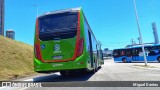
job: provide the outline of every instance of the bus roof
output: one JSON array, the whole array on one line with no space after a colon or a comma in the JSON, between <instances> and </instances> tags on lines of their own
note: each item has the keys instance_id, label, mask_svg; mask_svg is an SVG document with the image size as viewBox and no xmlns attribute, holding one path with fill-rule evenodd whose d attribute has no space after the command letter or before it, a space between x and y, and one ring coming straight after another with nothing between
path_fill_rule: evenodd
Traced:
<instances>
[{"instance_id":1,"label":"bus roof","mask_svg":"<svg viewBox=\"0 0 160 90\"><path fill-rule=\"evenodd\" d=\"M43 14L37 17L41 17L46 15L55 14L68 12L77 12L82 9L80 8L82 7L77 7L79 8L72 8L59 10L48 12Z\"/></svg>"},{"instance_id":2,"label":"bus roof","mask_svg":"<svg viewBox=\"0 0 160 90\"><path fill-rule=\"evenodd\" d=\"M133 45L125 48L113 49L116 50L129 49L132 48L138 48L143 47L139 44L137 45ZM156 44L145 44L145 48L146 47L159 46L160 46L160 43Z\"/></svg>"},{"instance_id":3,"label":"bus roof","mask_svg":"<svg viewBox=\"0 0 160 90\"><path fill-rule=\"evenodd\" d=\"M159 46L160 44L144 44L145 47L154 46ZM141 45L137 45L128 47L129 48L138 48L143 46Z\"/></svg>"}]
</instances>

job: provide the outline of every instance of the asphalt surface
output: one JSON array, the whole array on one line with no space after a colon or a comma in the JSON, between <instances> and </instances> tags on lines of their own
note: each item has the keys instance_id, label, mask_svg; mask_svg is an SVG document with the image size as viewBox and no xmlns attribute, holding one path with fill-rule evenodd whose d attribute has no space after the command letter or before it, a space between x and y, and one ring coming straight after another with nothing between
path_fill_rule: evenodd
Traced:
<instances>
[{"instance_id":1,"label":"asphalt surface","mask_svg":"<svg viewBox=\"0 0 160 90\"><path fill-rule=\"evenodd\" d=\"M47 81L56 82L73 81L160 81L160 63L148 63L149 67L145 68L144 65L144 63L116 63L111 59L107 59L106 61L105 59L105 64L103 65L101 69L100 69L94 74L88 74L76 76L70 77L61 77L61 75L57 72L58 73L46 74L41 74L31 77L28 78L27 81L42 81L40 82ZM24 78L23 80L25 80Z\"/></svg>"},{"instance_id":2,"label":"asphalt surface","mask_svg":"<svg viewBox=\"0 0 160 90\"><path fill-rule=\"evenodd\" d=\"M116 63L112 60L114 59L106 59L104 64L101 69L100 69L94 74L83 74L85 75L80 74L76 76L68 77L63 77L57 72L58 73L46 74L40 74L33 76L21 79L15 80L18 81L26 81L43 82L66 82L83 81L160 81L160 63L148 63L149 67L144 67L144 63ZM49 88L15 88L18 90L45 90L52 90L50 89L57 90L94 90L122 90L126 89L133 90L160 90L160 88L154 87L143 87L145 88L137 87L100 87L53 87ZM74 83L73 84L74 86Z\"/></svg>"}]
</instances>

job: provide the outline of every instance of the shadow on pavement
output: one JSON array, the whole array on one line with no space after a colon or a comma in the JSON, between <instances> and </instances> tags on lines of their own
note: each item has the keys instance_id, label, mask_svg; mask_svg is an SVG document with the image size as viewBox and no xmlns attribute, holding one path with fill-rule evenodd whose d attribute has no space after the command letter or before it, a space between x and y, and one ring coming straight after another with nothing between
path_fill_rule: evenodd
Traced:
<instances>
[{"instance_id":1,"label":"shadow on pavement","mask_svg":"<svg viewBox=\"0 0 160 90\"><path fill-rule=\"evenodd\" d=\"M42 76L38 76L40 77L33 78L33 82L62 82L75 81L86 81L94 74L83 74L79 73L79 74L66 77L63 77L60 75L53 73L52 75Z\"/></svg>"},{"instance_id":2,"label":"shadow on pavement","mask_svg":"<svg viewBox=\"0 0 160 90\"><path fill-rule=\"evenodd\" d=\"M133 61L135 62L124 62L127 63L146 63L144 62L139 62ZM158 62L146 62L149 63L160 63L160 62L156 61ZM114 62L117 63L125 63L123 62Z\"/></svg>"}]
</instances>

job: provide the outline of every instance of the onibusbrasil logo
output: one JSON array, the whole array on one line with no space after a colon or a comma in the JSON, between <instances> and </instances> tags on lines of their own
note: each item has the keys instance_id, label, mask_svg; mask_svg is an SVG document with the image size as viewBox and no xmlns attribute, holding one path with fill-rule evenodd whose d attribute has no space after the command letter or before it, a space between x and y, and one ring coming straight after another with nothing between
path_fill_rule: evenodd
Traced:
<instances>
[{"instance_id":1,"label":"onibusbrasil logo","mask_svg":"<svg viewBox=\"0 0 160 90\"><path fill-rule=\"evenodd\" d=\"M27 82L2 82L2 87L42 87L41 83Z\"/></svg>"}]
</instances>

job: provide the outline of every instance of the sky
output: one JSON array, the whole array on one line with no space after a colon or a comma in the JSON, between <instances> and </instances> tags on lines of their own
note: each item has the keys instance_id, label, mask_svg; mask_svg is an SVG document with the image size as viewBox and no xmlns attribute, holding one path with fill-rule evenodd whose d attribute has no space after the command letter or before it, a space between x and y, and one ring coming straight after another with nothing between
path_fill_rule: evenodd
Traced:
<instances>
[{"instance_id":1,"label":"sky","mask_svg":"<svg viewBox=\"0 0 160 90\"><path fill-rule=\"evenodd\" d=\"M35 5L37 4L38 6L38 15L40 15L47 12L52 11L70 8L81 7L83 7L82 8L91 28L97 39L98 40L102 43L102 49L107 48L111 49L122 48L131 43L132 38L137 44L139 42L137 38L139 37L138 29L136 21L136 16L135 16L133 0L5 0L5 30L12 29L15 31L15 40L23 42L32 45L34 44L35 22L37 14ZM142 38L144 43L149 43L154 42L154 39L152 27L151 23L155 22L158 30L159 38L160 36L160 0L136 0L136 4L139 18L140 28L142 34Z\"/></svg>"}]
</instances>

